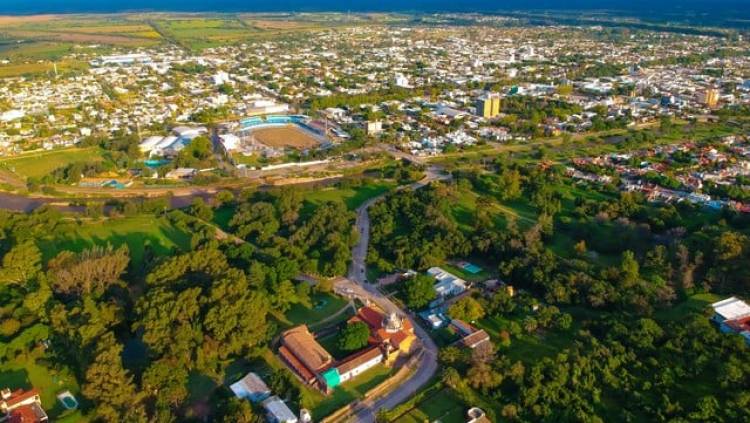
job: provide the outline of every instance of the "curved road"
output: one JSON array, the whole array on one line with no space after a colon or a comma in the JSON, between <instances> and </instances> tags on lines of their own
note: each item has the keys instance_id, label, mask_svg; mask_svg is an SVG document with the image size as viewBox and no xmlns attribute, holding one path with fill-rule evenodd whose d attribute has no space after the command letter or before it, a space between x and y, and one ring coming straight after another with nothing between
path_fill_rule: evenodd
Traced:
<instances>
[{"instance_id":1,"label":"curved road","mask_svg":"<svg viewBox=\"0 0 750 423\"><path fill-rule=\"evenodd\" d=\"M349 416L349 420L354 420L358 422L370 423L374 422L377 411L383 409L391 409L408 399L430 380L437 370L437 358L438 348L427 333L411 317L377 289L375 285L366 282L366 259L369 242L369 234L370 224L368 208L386 195L382 195L367 201L357 209L356 226L361 238L353 248L352 255L352 261L347 280L341 280L336 288L374 303L387 312L397 312L411 320L421 347L421 354L415 372L395 389L379 399L368 401L362 401L355 406L354 416ZM431 166L427 171L426 176L420 181L402 188L418 189L435 180L447 179L451 176L441 174L440 169Z\"/></svg>"}]
</instances>

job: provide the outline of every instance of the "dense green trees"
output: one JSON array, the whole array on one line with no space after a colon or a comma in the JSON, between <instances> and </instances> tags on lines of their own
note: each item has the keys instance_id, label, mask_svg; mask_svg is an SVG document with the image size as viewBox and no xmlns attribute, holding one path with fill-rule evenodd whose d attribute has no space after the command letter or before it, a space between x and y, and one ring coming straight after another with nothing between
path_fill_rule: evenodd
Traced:
<instances>
[{"instance_id":1,"label":"dense green trees","mask_svg":"<svg viewBox=\"0 0 750 423\"><path fill-rule=\"evenodd\" d=\"M437 184L416 191L404 190L370 207L370 217L372 223L370 237L371 247L368 253L368 263L379 267L384 270L388 269L390 263L400 269L425 269L431 266L438 265L447 258L453 256L465 256L470 250L470 244L449 213L451 202L455 195L454 187Z\"/></svg>"},{"instance_id":2,"label":"dense green trees","mask_svg":"<svg viewBox=\"0 0 750 423\"><path fill-rule=\"evenodd\" d=\"M436 298L436 292L434 288L434 278L428 275L419 274L403 282L402 283L404 297L407 305L411 309L417 310L426 306Z\"/></svg>"},{"instance_id":3,"label":"dense green trees","mask_svg":"<svg viewBox=\"0 0 750 423\"><path fill-rule=\"evenodd\" d=\"M356 322L346 325L339 335L338 344L339 349L346 351L356 351L366 346L370 335L369 327L364 322Z\"/></svg>"}]
</instances>

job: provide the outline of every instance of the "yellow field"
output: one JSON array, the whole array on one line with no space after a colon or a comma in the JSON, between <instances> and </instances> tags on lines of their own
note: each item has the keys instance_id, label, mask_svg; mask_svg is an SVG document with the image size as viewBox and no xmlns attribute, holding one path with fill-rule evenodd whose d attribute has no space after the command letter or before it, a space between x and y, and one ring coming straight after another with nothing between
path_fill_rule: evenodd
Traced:
<instances>
[{"instance_id":1,"label":"yellow field","mask_svg":"<svg viewBox=\"0 0 750 423\"><path fill-rule=\"evenodd\" d=\"M16 77L26 75L53 74L54 72L54 64L51 62L33 62L31 63L13 64L0 66L0 78L5 78ZM74 61L62 61L57 63L56 61L58 73L63 73L69 71L88 69L88 65L84 62Z\"/></svg>"}]
</instances>

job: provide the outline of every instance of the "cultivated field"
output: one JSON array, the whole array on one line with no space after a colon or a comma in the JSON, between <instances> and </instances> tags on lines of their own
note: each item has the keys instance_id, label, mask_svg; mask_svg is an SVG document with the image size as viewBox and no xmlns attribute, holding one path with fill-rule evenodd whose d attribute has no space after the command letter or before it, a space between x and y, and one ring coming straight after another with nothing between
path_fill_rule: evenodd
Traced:
<instances>
[{"instance_id":1,"label":"cultivated field","mask_svg":"<svg viewBox=\"0 0 750 423\"><path fill-rule=\"evenodd\" d=\"M256 142L260 143L267 146L275 148L284 148L305 149L314 147L319 145L319 141L314 137L303 130L292 125L282 127L266 128L255 130L252 134Z\"/></svg>"}]
</instances>

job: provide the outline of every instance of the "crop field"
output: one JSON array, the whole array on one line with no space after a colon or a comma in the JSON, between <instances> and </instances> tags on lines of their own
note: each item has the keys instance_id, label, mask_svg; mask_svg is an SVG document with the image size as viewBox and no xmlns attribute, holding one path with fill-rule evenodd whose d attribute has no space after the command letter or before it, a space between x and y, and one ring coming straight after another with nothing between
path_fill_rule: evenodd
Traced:
<instances>
[{"instance_id":1,"label":"crop field","mask_svg":"<svg viewBox=\"0 0 750 423\"><path fill-rule=\"evenodd\" d=\"M291 148L300 150L314 147L319 145L319 141L311 135L293 125L289 125L283 127L263 128L253 131L252 135L257 142L270 147L277 148Z\"/></svg>"},{"instance_id":2,"label":"crop field","mask_svg":"<svg viewBox=\"0 0 750 423\"><path fill-rule=\"evenodd\" d=\"M41 177L50 173L57 168L62 167L75 162L88 162L101 160L101 151L97 148L78 148L47 151L28 153L8 158L0 159L0 168L8 170L23 178L36 177Z\"/></svg>"},{"instance_id":3,"label":"crop field","mask_svg":"<svg viewBox=\"0 0 750 423\"><path fill-rule=\"evenodd\" d=\"M49 15L44 17L14 18L4 17L3 33L6 38L39 41L73 43L91 43L129 47L154 45L160 41L160 36L149 23L132 21L125 16L109 17L92 17L83 15L63 16Z\"/></svg>"},{"instance_id":4,"label":"crop field","mask_svg":"<svg viewBox=\"0 0 750 423\"><path fill-rule=\"evenodd\" d=\"M184 47L197 50L218 46L223 44L239 42L248 38L255 31L236 19L210 18L195 18L193 19L168 19L155 21L154 25L166 37L172 41Z\"/></svg>"}]
</instances>

